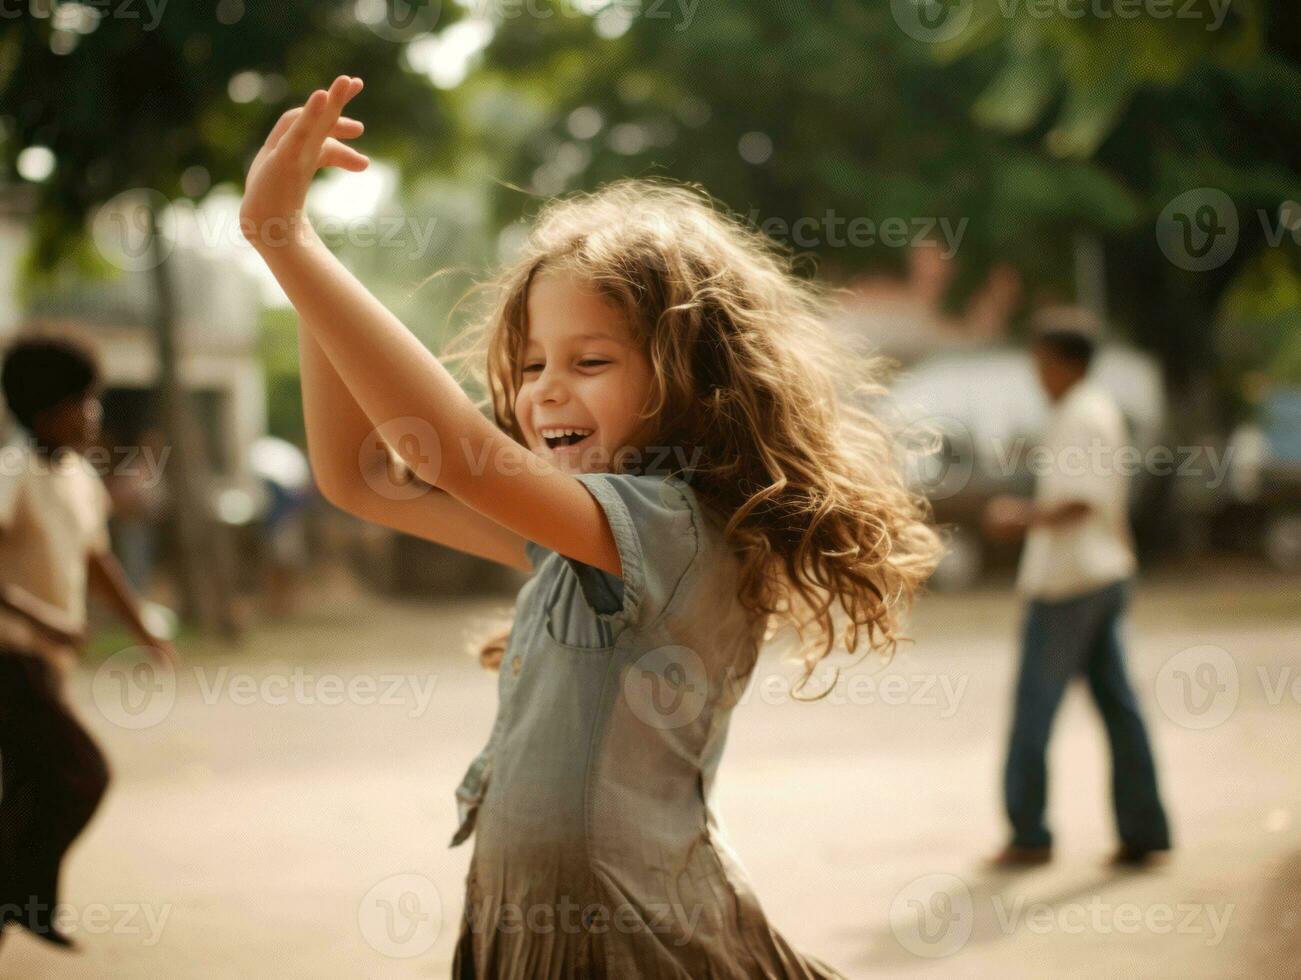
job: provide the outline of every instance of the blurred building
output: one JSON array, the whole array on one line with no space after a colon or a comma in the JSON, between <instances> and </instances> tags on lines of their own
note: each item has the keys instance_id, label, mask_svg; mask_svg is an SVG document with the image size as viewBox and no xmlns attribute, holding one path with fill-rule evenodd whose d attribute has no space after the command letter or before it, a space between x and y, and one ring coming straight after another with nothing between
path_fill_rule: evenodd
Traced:
<instances>
[{"instance_id":1,"label":"blurred building","mask_svg":"<svg viewBox=\"0 0 1301 980\"><path fill-rule=\"evenodd\" d=\"M842 295L841 312L834 326L859 346L886 355L905 365L941 351L979 348L1007 337L1009 323L1023 296L1020 276L1009 266L996 266L959 312L949 313L945 304L953 282L955 270L952 257L946 256L938 242L913 245L908 251L906 268L903 277L871 276L850 282Z\"/></svg>"},{"instance_id":2,"label":"blurred building","mask_svg":"<svg viewBox=\"0 0 1301 980\"><path fill-rule=\"evenodd\" d=\"M260 503L260 488L250 463L251 446L266 432L266 396L259 351L257 284L237 261L217 250L177 243L166 260L176 299L177 341L181 378L190 391L211 474L210 489L214 511L228 521L240 524L254 516ZM154 324L155 280L152 268L117 268L109 278L60 278L53 283L24 288L20 269L29 240L30 210L21 187L0 193L0 348L22 329L72 329L90 337L97 347L104 375L105 435L110 445L137 446L160 428L157 394L159 370Z\"/></svg>"}]
</instances>

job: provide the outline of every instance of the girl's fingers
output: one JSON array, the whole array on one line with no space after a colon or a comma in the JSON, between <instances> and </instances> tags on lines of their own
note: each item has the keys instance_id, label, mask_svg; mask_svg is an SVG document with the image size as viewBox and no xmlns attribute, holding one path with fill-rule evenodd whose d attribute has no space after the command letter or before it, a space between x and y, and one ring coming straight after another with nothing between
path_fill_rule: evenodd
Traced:
<instances>
[{"instance_id":1,"label":"girl's fingers","mask_svg":"<svg viewBox=\"0 0 1301 980\"><path fill-rule=\"evenodd\" d=\"M368 158L353 148L344 144L333 138L327 138L322 147L318 160L318 167L332 166L355 172L366 169L369 163Z\"/></svg>"},{"instance_id":2,"label":"girl's fingers","mask_svg":"<svg viewBox=\"0 0 1301 980\"><path fill-rule=\"evenodd\" d=\"M265 143L266 149L272 149L276 146L293 123L302 112L302 106L289 109L280 116L269 134Z\"/></svg>"},{"instance_id":3,"label":"girl's fingers","mask_svg":"<svg viewBox=\"0 0 1301 980\"><path fill-rule=\"evenodd\" d=\"M313 147L324 141L339 120L342 109L359 88L354 91L354 80L348 76L341 75L336 78L328 90L325 105L314 117L306 138L305 148Z\"/></svg>"},{"instance_id":4,"label":"girl's fingers","mask_svg":"<svg viewBox=\"0 0 1301 980\"><path fill-rule=\"evenodd\" d=\"M302 107L289 110L280 117L264 145L265 150L279 149L305 165L314 161L317 167L324 165L341 166L352 170L363 169L369 162L361 154L339 157L333 148L328 162L324 152L327 140L351 139L361 135L365 127L357 120L340 116L341 110L364 86L360 79L342 75L336 78L328 90L315 90Z\"/></svg>"},{"instance_id":5,"label":"girl's fingers","mask_svg":"<svg viewBox=\"0 0 1301 980\"><path fill-rule=\"evenodd\" d=\"M293 123L303 113L303 107L299 106L287 110L278 120L267 139L265 148L269 150L276 146ZM364 131L364 124L358 120L347 117L341 117L338 121L329 135L340 139L351 139L360 136Z\"/></svg>"},{"instance_id":6,"label":"girl's fingers","mask_svg":"<svg viewBox=\"0 0 1301 980\"><path fill-rule=\"evenodd\" d=\"M280 148L289 153L300 154L308 144L309 137L327 101L326 92L318 89L312 93L296 117L291 122L281 141Z\"/></svg>"},{"instance_id":7,"label":"girl's fingers","mask_svg":"<svg viewBox=\"0 0 1301 980\"><path fill-rule=\"evenodd\" d=\"M364 124L358 120L347 117L341 117L329 135L340 139L351 139L362 135L364 131Z\"/></svg>"}]
</instances>

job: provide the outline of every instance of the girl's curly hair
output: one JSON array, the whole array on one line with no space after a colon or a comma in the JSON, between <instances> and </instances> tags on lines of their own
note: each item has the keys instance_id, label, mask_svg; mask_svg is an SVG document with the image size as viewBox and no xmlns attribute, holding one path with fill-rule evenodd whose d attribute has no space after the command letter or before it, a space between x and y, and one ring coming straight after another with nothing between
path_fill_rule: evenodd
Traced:
<instances>
[{"instance_id":1,"label":"girl's curly hair","mask_svg":"<svg viewBox=\"0 0 1301 980\"><path fill-rule=\"evenodd\" d=\"M841 642L852 653L865 638L869 648L890 654L901 637L901 618L939 560L941 546L925 500L907 488L891 434L865 406L881 390L882 362L842 350L828 331L829 294L794 271L791 259L767 238L725 213L698 187L627 178L595 191L552 200L540 211L519 257L491 282L491 310L464 338L460 356L477 369L497 424L523 443L514 408L527 329L527 296L532 280L543 267L570 270L598 289L623 315L653 367L652 395L643 416L656 434L647 445L681 448L694 461L684 477L725 523L725 538L741 560L740 602L772 632L782 625L794 626L807 681L816 665ZM487 664L501 655L499 636L482 651Z\"/></svg>"}]
</instances>

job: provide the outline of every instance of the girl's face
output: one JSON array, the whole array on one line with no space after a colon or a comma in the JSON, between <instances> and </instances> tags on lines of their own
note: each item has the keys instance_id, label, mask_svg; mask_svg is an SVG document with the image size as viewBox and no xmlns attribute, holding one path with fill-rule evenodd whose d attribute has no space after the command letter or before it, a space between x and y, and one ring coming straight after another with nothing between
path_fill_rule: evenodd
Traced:
<instances>
[{"instance_id":1,"label":"girl's face","mask_svg":"<svg viewBox=\"0 0 1301 980\"><path fill-rule=\"evenodd\" d=\"M527 300L529 330L522 364L521 385L515 399L515 414L529 449L566 472L607 472L622 448L638 447L639 412L645 407L651 388L652 370L648 357L636 346L624 317L612 304L568 271L544 269L533 279Z\"/></svg>"}]
</instances>

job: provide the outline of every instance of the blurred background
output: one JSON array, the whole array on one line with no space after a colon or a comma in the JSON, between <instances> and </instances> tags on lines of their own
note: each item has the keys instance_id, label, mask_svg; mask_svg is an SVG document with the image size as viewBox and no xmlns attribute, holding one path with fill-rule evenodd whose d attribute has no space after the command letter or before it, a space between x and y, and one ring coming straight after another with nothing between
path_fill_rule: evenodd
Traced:
<instances>
[{"instance_id":1,"label":"blurred background","mask_svg":"<svg viewBox=\"0 0 1301 980\"><path fill-rule=\"evenodd\" d=\"M174 0L13 0L0 14L0 346L21 332L74 330L94 341L107 378L101 470L115 500L114 547L139 590L177 619L183 668L124 716L126 634L100 631L75 695L117 764L115 794L70 864L68 892L87 934L96 902L169 914L152 944L124 927L102 930L75 964L15 936L0 954L0 976L229 976L273 956L283 976L446 975L468 848L449 852L454 786L491 726L495 684L465 652L487 622L508 612L517 574L349 518L317 497L305 456L294 313L238 230L242 174L278 115L341 72L367 80L350 113L366 122L367 173L322 175L309 200L319 228L355 273L436 351L466 323L465 292L518 246L541 200L631 174L695 181L838 291L833 330L899 364L887 401L909 473L950 533L950 551L915 619L916 645L887 669L910 681L909 698L743 704L720 791L739 849L779 927L853 976L1300 976L1297 722L1301 714L1301 7L1284 0L381 0L179 3ZM1069 700L1058 725L1053 808L1079 852L1027 881L989 881L973 862L1002 837L997 789L1019 618L1010 587L1016 549L985 539L978 516L990 495L1032 489L1026 454L1047 415L1022 338L1033 311L1065 302L1089 307L1109 324L1096 375L1118 397L1142 461L1131 482L1132 517L1142 566L1131 656L1171 804L1179 861L1156 877L1110 879L1089 862L1109 840L1104 742L1087 703ZM1219 938L1172 928L1066 927L1063 907L1195 908L1229 923ZM418 712L288 684L306 662L321 676L437 681ZM915 888L952 899L971 911L962 943L920 941L895 914ZM371 917L381 900L430 895L442 926L402 946ZM1213 665L1218 722L1179 707L1179 676ZM1006 910L1046 907L1042 932ZM909 442L914 427L941 430L942 446ZM233 675L254 680L246 704L227 685ZM297 692L284 701L265 693L277 677ZM779 843L771 826L803 826Z\"/></svg>"}]
</instances>

